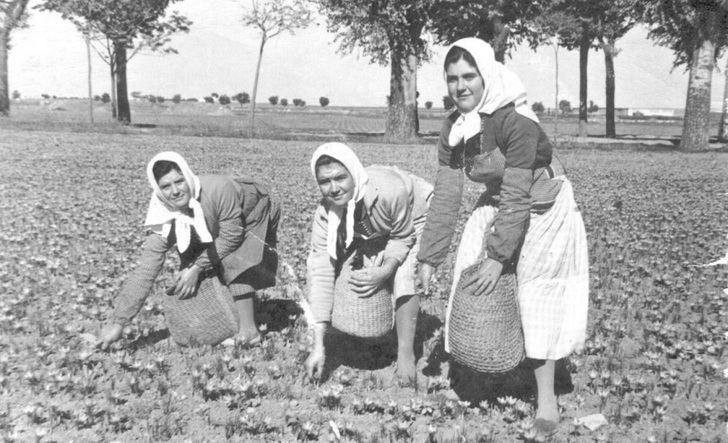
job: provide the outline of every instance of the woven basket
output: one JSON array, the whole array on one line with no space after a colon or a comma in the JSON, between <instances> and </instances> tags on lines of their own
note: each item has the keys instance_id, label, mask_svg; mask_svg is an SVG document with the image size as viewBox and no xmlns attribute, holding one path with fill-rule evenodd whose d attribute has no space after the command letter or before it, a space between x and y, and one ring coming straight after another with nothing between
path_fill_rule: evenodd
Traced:
<instances>
[{"instance_id":1,"label":"woven basket","mask_svg":"<svg viewBox=\"0 0 728 443\"><path fill-rule=\"evenodd\" d=\"M363 299L350 289L349 279L352 269L352 262L357 259L356 255L373 251L359 251L355 254L351 254L342 265L340 273L335 282L332 318L332 326L345 333L354 336L364 338L374 338L383 336L392 330L394 323L394 313L392 297L392 278L372 295Z\"/></svg>"},{"instance_id":2,"label":"woven basket","mask_svg":"<svg viewBox=\"0 0 728 443\"><path fill-rule=\"evenodd\" d=\"M466 268L462 273L453 297L448 330L450 353L455 361L478 372L491 373L505 372L516 367L525 358L524 340L516 296L516 277L514 273L505 273L501 275L494 290L490 294L483 296L474 296L472 292L474 284L463 290L462 286L469 276L477 271L479 263Z\"/></svg>"},{"instance_id":3,"label":"woven basket","mask_svg":"<svg viewBox=\"0 0 728 443\"><path fill-rule=\"evenodd\" d=\"M166 322L172 338L180 345L192 345L199 344L214 345L238 333L238 324L234 309L234 302L228 287L221 282L219 277L215 275L202 279L195 295L187 299L181 300L174 296L165 297L164 309Z\"/></svg>"}]
</instances>

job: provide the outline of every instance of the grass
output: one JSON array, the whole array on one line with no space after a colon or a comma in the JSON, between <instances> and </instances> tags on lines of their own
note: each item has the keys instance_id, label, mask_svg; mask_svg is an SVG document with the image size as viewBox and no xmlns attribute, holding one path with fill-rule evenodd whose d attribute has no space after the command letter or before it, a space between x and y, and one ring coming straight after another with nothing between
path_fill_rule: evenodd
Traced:
<instances>
[{"instance_id":1,"label":"grass","mask_svg":"<svg viewBox=\"0 0 728 443\"><path fill-rule=\"evenodd\" d=\"M329 337L326 377L319 385L304 379L302 365L311 337L296 302L303 293L308 235L318 192L308 170L308 159L318 142L158 135L5 129L0 144L0 240L0 285L0 437L12 441L160 441L218 441L226 439L250 441L498 441L533 440L530 419L534 412L533 382L525 366L504 377L484 377L450 365L441 349L441 331L451 263L440 268L436 288L423 303L416 339L421 388L417 393L391 383L395 351L391 336L378 343L360 342L338 334ZM559 147L585 221L589 241L591 294L588 341L584 352L561 362L558 387L562 417L559 441L725 441L728 409L725 309L728 278L725 268L694 267L723 255L726 249L725 193L728 188L728 153L685 154L661 151L584 149L573 145ZM94 336L109 316L112 300L129 269L133 269L144 234L142 223L149 195L143 168L154 153L169 149L182 153L196 172L246 175L266 182L282 205L279 285L259 295L258 319L266 328L265 344L255 349L179 348L165 335L163 289L173 272L175 260L171 258L151 297L117 346L106 354L93 348ZM432 145L353 144L365 164L393 164L433 180L437 155ZM601 412L609 423L593 432L574 422L577 418ZM471 207L480 191L476 183L466 184L465 208ZM458 220L458 233L468 213L464 208Z\"/></svg>"}]
</instances>

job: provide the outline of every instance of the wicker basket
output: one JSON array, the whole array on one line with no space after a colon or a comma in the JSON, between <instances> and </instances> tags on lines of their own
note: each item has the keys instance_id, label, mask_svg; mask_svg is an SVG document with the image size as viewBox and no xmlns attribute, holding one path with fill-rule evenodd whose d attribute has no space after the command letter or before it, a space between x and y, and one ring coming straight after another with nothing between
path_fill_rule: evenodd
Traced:
<instances>
[{"instance_id":1,"label":"wicker basket","mask_svg":"<svg viewBox=\"0 0 728 443\"><path fill-rule=\"evenodd\" d=\"M360 258L357 254L374 253L370 251L359 251L350 255L342 265L340 273L335 282L332 318L332 326L345 333L354 336L364 338L374 338L383 336L392 330L394 323L394 312L392 294L392 279L378 289L370 297L362 298L352 291L349 282L349 278L352 271L352 262Z\"/></svg>"},{"instance_id":2,"label":"wicker basket","mask_svg":"<svg viewBox=\"0 0 728 443\"><path fill-rule=\"evenodd\" d=\"M238 333L238 324L234 309L234 302L228 287L221 282L219 276L215 275L203 279L200 283L196 293L193 297L181 300L174 296L165 297L164 309L166 322L172 338L180 345L190 345L201 344L214 345Z\"/></svg>"},{"instance_id":3,"label":"wicker basket","mask_svg":"<svg viewBox=\"0 0 728 443\"><path fill-rule=\"evenodd\" d=\"M479 263L466 268L462 273L453 297L448 330L450 353L453 360L478 372L491 373L505 372L514 368L524 359L525 355L523 334L516 297L516 277L514 273L505 273L501 275L494 290L489 295L475 297L472 293L473 285L463 289L462 284L478 269Z\"/></svg>"}]
</instances>

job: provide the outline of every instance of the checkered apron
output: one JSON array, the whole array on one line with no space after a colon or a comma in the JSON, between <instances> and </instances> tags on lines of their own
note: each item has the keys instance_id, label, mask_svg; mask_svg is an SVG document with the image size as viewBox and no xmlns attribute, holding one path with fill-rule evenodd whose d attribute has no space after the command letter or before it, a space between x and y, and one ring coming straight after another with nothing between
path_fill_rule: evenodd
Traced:
<instances>
[{"instance_id":1,"label":"checkered apron","mask_svg":"<svg viewBox=\"0 0 728 443\"><path fill-rule=\"evenodd\" d=\"M527 357L537 359L559 359L581 349L585 342L588 302L588 261L586 235L581 215L574 200L571 183L562 175L563 184L553 206L543 214L531 213L529 226L517 265L517 294L524 336ZM450 298L446 312L445 347L449 352L448 328L453 295L462 271L480 259L481 247L485 233L491 230L498 209L492 206L482 206L475 209L466 223L458 249Z\"/></svg>"}]
</instances>

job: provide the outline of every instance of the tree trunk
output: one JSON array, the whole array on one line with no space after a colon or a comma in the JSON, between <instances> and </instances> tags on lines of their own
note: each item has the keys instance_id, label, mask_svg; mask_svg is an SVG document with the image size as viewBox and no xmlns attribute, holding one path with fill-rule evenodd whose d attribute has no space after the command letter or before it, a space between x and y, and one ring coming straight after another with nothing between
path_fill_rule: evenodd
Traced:
<instances>
[{"instance_id":1,"label":"tree trunk","mask_svg":"<svg viewBox=\"0 0 728 443\"><path fill-rule=\"evenodd\" d=\"M555 98L554 114L554 136L557 136L558 132L558 125L559 105L559 101L558 97L559 93L559 70L558 47L558 39L554 39L555 61L555 93L554 100Z\"/></svg>"},{"instance_id":2,"label":"tree trunk","mask_svg":"<svg viewBox=\"0 0 728 443\"><path fill-rule=\"evenodd\" d=\"M606 80L606 138L616 138L615 117L615 73L614 69L615 43L614 39L608 37L602 46L605 58Z\"/></svg>"},{"instance_id":3,"label":"tree trunk","mask_svg":"<svg viewBox=\"0 0 728 443\"><path fill-rule=\"evenodd\" d=\"M385 128L385 137L388 141L401 143L413 141L417 137L416 86L417 56L413 55L402 55L400 51L392 50L391 59L390 90L390 97Z\"/></svg>"},{"instance_id":4,"label":"tree trunk","mask_svg":"<svg viewBox=\"0 0 728 443\"><path fill-rule=\"evenodd\" d=\"M505 54L507 46L508 34L508 29L500 17L495 17L493 20L493 44L492 46L494 50L496 60L502 63L505 63Z\"/></svg>"},{"instance_id":5,"label":"tree trunk","mask_svg":"<svg viewBox=\"0 0 728 443\"><path fill-rule=\"evenodd\" d=\"M680 149L684 151L695 151L708 149L709 144L710 98L712 75L714 65L715 45L710 36L711 25L715 22L715 14L710 12L701 12L701 23L692 56L682 136L680 145Z\"/></svg>"},{"instance_id":6,"label":"tree trunk","mask_svg":"<svg viewBox=\"0 0 728 443\"><path fill-rule=\"evenodd\" d=\"M117 120L125 124L129 124L131 121L130 104L129 106L127 87L126 64L127 59L126 52L126 43L122 41L120 42L114 42L115 63L116 77L117 113Z\"/></svg>"},{"instance_id":7,"label":"tree trunk","mask_svg":"<svg viewBox=\"0 0 728 443\"><path fill-rule=\"evenodd\" d=\"M111 104L112 118L116 119L117 115L117 95L116 90L117 86L115 68L115 64L113 59L109 65L110 71L111 98Z\"/></svg>"},{"instance_id":8,"label":"tree trunk","mask_svg":"<svg viewBox=\"0 0 728 443\"><path fill-rule=\"evenodd\" d=\"M88 98L88 105L89 121L92 125L94 123L93 108L93 101L92 78L92 68L91 49L91 45L89 35L87 29L87 34L85 37L86 48L87 58L87 62L88 70L87 68Z\"/></svg>"},{"instance_id":9,"label":"tree trunk","mask_svg":"<svg viewBox=\"0 0 728 443\"><path fill-rule=\"evenodd\" d=\"M253 138L255 134L255 116L256 104L257 90L259 78L259 74L261 65L264 48L267 38L265 34L262 37L259 51L259 55L257 63L256 70L251 98L251 113L249 133L249 138Z\"/></svg>"},{"instance_id":10,"label":"tree trunk","mask_svg":"<svg viewBox=\"0 0 728 443\"><path fill-rule=\"evenodd\" d=\"M5 116L6 118L9 114L10 103L9 96L8 71L8 48L9 32L5 30L0 32L0 116Z\"/></svg>"},{"instance_id":11,"label":"tree trunk","mask_svg":"<svg viewBox=\"0 0 728 443\"><path fill-rule=\"evenodd\" d=\"M720 122L719 131L719 140L722 142L728 142L728 59L724 71L725 80L724 93L722 107L722 114Z\"/></svg>"},{"instance_id":12,"label":"tree trunk","mask_svg":"<svg viewBox=\"0 0 728 443\"><path fill-rule=\"evenodd\" d=\"M578 133L579 137L588 137L588 132L587 125L588 121L587 114L587 102L588 98L587 89L587 75L588 55L591 44L591 39L586 32L582 36L579 51L580 87L579 116Z\"/></svg>"}]
</instances>

